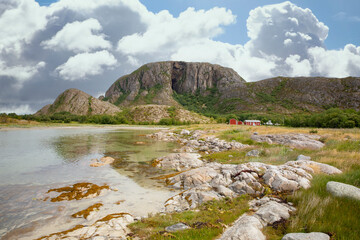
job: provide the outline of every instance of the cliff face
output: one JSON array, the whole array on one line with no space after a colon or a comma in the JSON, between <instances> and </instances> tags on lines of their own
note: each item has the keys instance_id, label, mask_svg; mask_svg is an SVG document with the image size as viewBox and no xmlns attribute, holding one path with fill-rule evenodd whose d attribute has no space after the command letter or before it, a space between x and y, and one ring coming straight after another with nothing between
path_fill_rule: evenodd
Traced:
<instances>
[{"instance_id":1,"label":"cliff face","mask_svg":"<svg viewBox=\"0 0 360 240\"><path fill-rule=\"evenodd\" d=\"M36 115L46 115L53 114L59 112L69 112L73 114L80 115L90 115L107 114L112 115L122 111L113 104L99 100L93 97L88 94L77 89L69 89L60 94L56 99L53 104L47 105L37 112Z\"/></svg>"},{"instance_id":2,"label":"cliff face","mask_svg":"<svg viewBox=\"0 0 360 240\"><path fill-rule=\"evenodd\" d=\"M216 65L205 63L168 62L167 62L160 62L156 63L150 63L143 66L129 75L124 76L117 80L107 91L105 97L108 101L117 105L128 106L128 105L151 104L179 105L173 98L173 93L184 94L192 94L199 93L203 95L209 94L211 89L217 89L221 95L226 95L229 87L244 85L245 82L234 70Z\"/></svg>"}]
</instances>

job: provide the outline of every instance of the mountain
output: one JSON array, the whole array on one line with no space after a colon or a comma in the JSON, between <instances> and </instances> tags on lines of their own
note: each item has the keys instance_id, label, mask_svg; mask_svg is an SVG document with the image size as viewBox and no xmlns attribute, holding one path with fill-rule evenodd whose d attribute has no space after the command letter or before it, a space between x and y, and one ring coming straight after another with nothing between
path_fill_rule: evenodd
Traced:
<instances>
[{"instance_id":1,"label":"mountain","mask_svg":"<svg viewBox=\"0 0 360 240\"><path fill-rule=\"evenodd\" d=\"M60 112L69 112L73 114L80 115L92 115L105 114L114 115L122 110L116 106L112 104L95 98L84 92L77 89L68 89L59 95L56 99L53 104L50 104L45 106L34 115L49 115Z\"/></svg>"},{"instance_id":2,"label":"mountain","mask_svg":"<svg viewBox=\"0 0 360 240\"><path fill-rule=\"evenodd\" d=\"M288 114L306 112L319 112L332 107L336 107L346 109L350 108L360 110L360 78L353 77L343 78L308 77L277 77L254 82L247 82L232 69L208 63L199 63L169 61L146 64L130 74L122 77L115 81L106 92L105 96L99 100L77 89L70 89L59 95L53 104L46 106L36 113L37 115L46 114L52 114L58 112L68 112L79 115L116 114L126 107L133 116L134 121L158 121L160 115L164 118L172 117L184 121L192 120L198 122L209 121L200 116L184 110L184 108L196 112L206 114L216 114L250 112ZM176 111L170 114L168 110L170 106L175 107Z\"/></svg>"},{"instance_id":3,"label":"mountain","mask_svg":"<svg viewBox=\"0 0 360 240\"><path fill-rule=\"evenodd\" d=\"M256 82L247 82L232 69L206 63L193 63L168 61L146 64L130 74L119 78L107 91L104 99L119 106L127 106L147 104L162 104L174 106L184 106L191 110L204 113L261 112L293 113L298 112L319 112L331 107L360 109L360 78L349 77L345 78L305 77L290 78L286 77L279 77L267 79Z\"/></svg>"},{"instance_id":4,"label":"mountain","mask_svg":"<svg viewBox=\"0 0 360 240\"><path fill-rule=\"evenodd\" d=\"M118 79L107 91L104 99L116 105L123 106L147 104L162 104L166 105L179 106L179 104L173 97L173 93L184 94L200 94L204 96L210 95L215 90L222 96L226 97L231 88L238 87L245 84L245 80L238 75L234 70L217 65L206 63L198 63L176 62L169 61L165 62L150 63L141 67L132 73Z\"/></svg>"}]
</instances>

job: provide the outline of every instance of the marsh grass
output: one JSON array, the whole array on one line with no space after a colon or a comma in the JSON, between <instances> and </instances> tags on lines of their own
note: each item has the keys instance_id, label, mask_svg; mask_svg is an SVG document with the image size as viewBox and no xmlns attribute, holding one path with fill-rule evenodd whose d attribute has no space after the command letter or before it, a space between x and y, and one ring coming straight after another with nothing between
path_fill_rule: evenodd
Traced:
<instances>
[{"instance_id":1,"label":"marsh grass","mask_svg":"<svg viewBox=\"0 0 360 240\"><path fill-rule=\"evenodd\" d=\"M130 229L135 233L135 236L145 239L168 239L172 238L184 240L187 239L197 239L201 240L208 239L213 239L222 233L224 226L230 224L236 220L237 218L248 210L248 203L250 197L244 195L240 197L232 199L227 198L216 201L210 201L202 204L197 209L176 213L172 213L164 215L162 214L157 214L129 225ZM164 232L166 226L167 227L180 222L187 224L192 229L171 233Z\"/></svg>"}]
</instances>

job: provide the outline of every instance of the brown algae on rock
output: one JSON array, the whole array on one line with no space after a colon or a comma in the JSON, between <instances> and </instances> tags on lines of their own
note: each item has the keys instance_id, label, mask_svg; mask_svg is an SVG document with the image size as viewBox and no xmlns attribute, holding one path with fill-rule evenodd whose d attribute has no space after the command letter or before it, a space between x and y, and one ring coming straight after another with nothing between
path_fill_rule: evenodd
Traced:
<instances>
[{"instance_id":1,"label":"brown algae on rock","mask_svg":"<svg viewBox=\"0 0 360 240\"><path fill-rule=\"evenodd\" d=\"M50 237L54 237L56 236L59 237L55 239L60 239L63 237L60 238L60 236L64 236L71 232L75 231L84 227L83 225L76 225L76 226L68 230L67 230L60 232L49 234L51 235L41 237L35 240L50 239L52 238Z\"/></svg>"},{"instance_id":2,"label":"brown algae on rock","mask_svg":"<svg viewBox=\"0 0 360 240\"><path fill-rule=\"evenodd\" d=\"M74 218L83 218L87 219L90 214L94 211L98 211L103 205L102 203L97 203L93 205L84 210L78 212L71 215Z\"/></svg>"},{"instance_id":3,"label":"brown algae on rock","mask_svg":"<svg viewBox=\"0 0 360 240\"><path fill-rule=\"evenodd\" d=\"M51 202L69 201L74 200L79 200L89 198L93 198L99 196L102 192L104 190L108 190L111 188L107 185L99 186L95 184L91 183L83 182L85 183L77 183L71 186L64 187L60 188L50 189L47 193L55 192L62 193L56 197L51 198Z\"/></svg>"},{"instance_id":4,"label":"brown algae on rock","mask_svg":"<svg viewBox=\"0 0 360 240\"><path fill-rule=\"evenodd\" d=\"M106 216L105 217L98 220L95 222L107 222L111 220L111 219L123 217L126 215L128 215L132 216L131 214L122 212L123 213L118 213L110 214Z\"/></svg>"}]
</instances>

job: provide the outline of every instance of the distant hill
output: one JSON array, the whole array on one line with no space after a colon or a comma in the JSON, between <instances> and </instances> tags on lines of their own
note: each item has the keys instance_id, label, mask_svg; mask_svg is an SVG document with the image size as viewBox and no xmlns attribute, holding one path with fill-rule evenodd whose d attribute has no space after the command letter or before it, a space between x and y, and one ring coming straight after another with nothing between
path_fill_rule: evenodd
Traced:
<instances>
[{"instance_id":1,"label":"distant hill","mask_svg":"<svg viewBox=\"0 0 360 240\"><path fill-rule=\"evenodd\" d=\"M334 107L345 109L351 108L360 111L360 78L353 77L343 78L307 77L298 77L294 78L284 77L277 77L254 82L247 82L232 69L208 63L199 63L169 61L145 64L131 74L123 76L114 82L106 92L105 97L100 100L94 98L80 90L70 89L59 95L53 104L45 106L36 115L46 114L46 115L64 111L79 115L112 114L119 112L124 108L134 109L135 106L152 105L173 106L179 109L185 108L192 111L205 114L218 114L247 112L260 113L275 113L288 114L306 112L320 112L326 109ZM150 116L151 107L146 110L148 116ZM141 118L143 122L147 118Z\"/></svg>"},{"instance_id":2,"label":"distant hill","mask_svg":"<svg viewBox=\"0 0 360 240\"><path fill-rule=\"evenodd\" d=\"M60 112L67 112L78 115L95 115L104 114L113 115L121 111L121 109L114 105L110 103L102 101L93 97L86 93L77 89L68 89L59 95L56 99L53 104L50 104L45 106L34 115L49 115Z\"/></svg>"}]
</instances>

